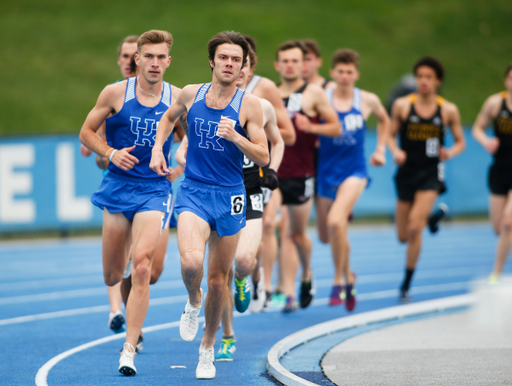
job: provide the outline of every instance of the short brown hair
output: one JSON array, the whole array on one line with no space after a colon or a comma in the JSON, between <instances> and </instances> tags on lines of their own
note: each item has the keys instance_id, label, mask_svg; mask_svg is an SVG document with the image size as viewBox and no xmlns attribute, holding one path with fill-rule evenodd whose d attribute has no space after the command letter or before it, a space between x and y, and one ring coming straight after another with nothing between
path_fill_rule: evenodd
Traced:
<instances>
[{"instance_id":1,"label":"short brown hair","mask_svg":"<svg viewBox=\"0 0 512 386\"><path fill-rule=\"evenodd\" d=\"M332 59L332 68L333 68L339 63L350 64L354 64L358 69L359 61L359 55L356 51L349 49L340 49L335 52Z\"/></svg>"},{"instance_id":2,"label":"short brown hair","mask_svg":"<svg viewBox=\"0 0 512 386\"><path fill-rule=\"evenodd\" d=\"M248 54L250 62L250 67L255 67L257 63L257 57L255 52L251 47Z\"/></svg>"},{"instance_id":3,"label":"short brown hair","mask_svg":"<svg viewBox=\"0 0 512 386\"><path fill-rule=\"evenodd\" d=\"M241 35L244 37L248 44L249 44L250 48L252 48L255 54L257 51L257 46L256 42L252 36L245 34Z\"/></svg>"},{"instance_id":4,"label":"short brown hair","mask_svg":"<svg viewBox=\"0 0 512 386\"><path fill-rule=\"evenodd\" d=\"M123 44L128 43L137 43L137 41L139 37L138 35L132 35L127 37L119 44L118 49L118 57L120 56Z\"/></svg>"},{"instance_id":5,"label":"short brown hair","mask_svg":"<svg viewBox=\"0 0 512 386\"><path fill-rule=\"evenodd\" d=\"M291 40L284 43L279 46L276 52L276 61L280 60L279 59L279 52L286 51L291 49L298 48L302 51L303 55L304 56L307 52L305 47L301 41L297 40Z\"/></svg>"},{"instance_id":6,"label":"short brown hair","mask_svg":"<svg viewBox=\"0 0 512 386\"><path fill-rule=\"evenodd\" d=\"M307 52L311 52L318 58L322 57L321 56L321 53L320 48L318 44L315 40L309 39L303 39L302 42Z\"/></svg>"},{"instance_id":7,"label":"short brown hair","mask_svg":"<svg viewBox=\"0 0 512 386\"><path fill-rule=\"evenodd\" d=\"M510 72L511 70L512 72L512 63L508 65L505 71L504 76L506 79L507 77Z\"/></svg>"},{"instance_id":8,"label":"short brown hair","mask_svg":"<svg viewBox=\"0 0 512 386\"><path fill-rule=\"evenodd\" d=\"M242 67L245 65L246 59L249 52L249 45L245 39L242 34L232 31L225 31L217 34L212 37L208 43L208 57L213 63L214 61L216 50L219 45L226 44L231 44L238 45L243 49L243 54Z\"/></svg>"},{"instance_id":9,"label":"short brown hair","mask_svg":"<svg viewBox=\"0 0 512 386\"><path fill-rule=\"evenodd\" d=\"M166 43L169 51L170 51L173 43L173 37L169 32L161 30L151 30L144 33L138 38L137 43L138 52L140 53L142 46L146 44L155 44Z\"/></svg>"}]
</instances>

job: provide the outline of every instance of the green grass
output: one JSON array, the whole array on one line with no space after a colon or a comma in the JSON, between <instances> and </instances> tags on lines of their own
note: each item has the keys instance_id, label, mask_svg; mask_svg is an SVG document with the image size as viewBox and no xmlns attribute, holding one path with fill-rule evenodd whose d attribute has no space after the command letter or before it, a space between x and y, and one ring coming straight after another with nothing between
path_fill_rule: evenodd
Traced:
<instances>
[{"instance_id":1,"label":"green grass","mask_svg":"<svg viewBox=\"0 0 512 386\"><path fill-rule=\"evenodd\" d=\"M324 59L323 75L327 75L331 55L336 48L349 47L359 51L361 58L359 87L375 92L385 101L391 87L404 73L409 72L414 61L425 53L436 56L445 64L447 74L442 94L459 106L464 124L471 124L486 96L503 89L502 73L512 58L512 0L479 1L473 0L447 0L443 1L405 0L290 1L277 0L245 1L136 1L19 0L12 2L3 1L0 16L0 37L3 44L0 56L4 70L0 74L0 103L1 109L0 136L11 136L52 133L77 133L103 87L121 77L116 63L117 45L126 35L139 34L150 29L167 29L176 39L171 54L174 60L164 78L178 87L211 79L207 58L206 44L211 36L222 30L234 30L253 35L258 43L258 73L278 81L272 64L276 47L285 40L296 38L315 38L322 47Z\"/></svg>"}]
</instances>

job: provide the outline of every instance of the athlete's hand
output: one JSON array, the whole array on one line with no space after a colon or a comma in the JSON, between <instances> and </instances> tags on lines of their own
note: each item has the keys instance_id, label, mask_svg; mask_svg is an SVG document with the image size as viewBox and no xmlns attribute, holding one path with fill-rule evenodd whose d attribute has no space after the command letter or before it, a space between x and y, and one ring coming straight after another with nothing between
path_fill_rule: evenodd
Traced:
<instances>
[{"instance_id":1,"label":"athlete's hand","mask_svg":"<svg viewBox=\"0 0 512 386\"><path fill-rule=\"evenodd\" d=\"M217 136L218 136L227 140L231 142L235 142L234 141L239 134L235 130L233 122L229 119L224 117L222 117L217 128Z\"/></svg>"},{"instance_id":2,"label":"athlete's hand","mask_svg":"<svg viewBox=\"0 0 512 386\"><path fill-rule=\"evenodd\" d=\"M300 130L307 133L312 133L312 125L308 117L300 113L295 113L295 126Z\"/></svg>"},{"instance_id":3,"label":"athlete's hand","mask_svg":"<svg viewBox=\"0 0 512 386\"><path fill-rule=\"evenodd\" d=\"M135 165L139 163L138 159L130 154L131 151L135 149L135 145L130 147L121 149L115 152L112 158L112 162L117 166L123 170L131 170Z\"/></svg>"},{"instance_id":4,"label":"athlete's hand","mask_svg":"<svg viewBox=\"0 0 512 386\"><path fill-rule=\"evenodd\" d=\"M401 166L405 164L407 156L405 152L403 150L399 149L398 149L394 152L393 156L395 163L399 166Z\"/></svg>"},{"instance_id":5,"label":"athlete's hand","mask_svg":"<svg viewBox=\"0 0 512 386\"><path fill-rule=\"evenodd\" d=\"M381 166L385 165L386 162L385 151L380 149L377 149L370 157L369 163L373 166Z\"/></svg>"},{"instance_id":6,"label":"athlete's hand","mask_svg":"<svg viewBox=\"0 0 512 386\"><path fill-rule=\"evenodd\" d=\"M109 162L109 160L105 157L98 155L96 157L96 163L98 167L102 170L106 170L108 166Z\"/></svg>"},{"instance_id":7,"label":"athlete's hand","mask_svg":"<svg viewBox=\"0 0 512 386\"><path fill-rule=\"evenodd\" d=\"M499 139L495 137L491 137L493 138L489 138L484 147L486 151L487 151L491 154L495 154L499 147Z\"/></svg>"},{"instance_id":8,"label":"athlete's hand","mask_svg":"<svg viewBox=\"0 0 512 386\"><path fill-rule=\"evenodd\" d=\"M167 175L167 179L171 182L173 182L183 174L184 170L182 166L180 165L176 166L178 167L173 168L169 168L170 173Z\"/></svg>"},{"instance_id":9,"label":"athlete's hand","mask_svg":"<svg viewBox=\"0 0 512 386\"><path fill-rule=\"evenodd\" d=\"M84 157L88 157L93 153L92 150L91 150L84 145L82 144L81 143L80 152Z\"/></svg>"},{"instance_id":10,"label":"athlete's hand","mask_svg":"<svg viewBox=\"0 0 512 386\"><path fill-rule=\"evenodd\" d=\"M274 170L269 168L265 173L263 181L261 186L267 188L271 190L274 190L279 187L279 182L276 171Z\"/></svg>"},{"instance_id":11,"label":"athlete's hand","mask_svg":"<svg viewBox=\"0 0 512 386\"><path fill-rule=\"evenodd\" d=\"M152 151L152 156L150 162L150 169L152 170L156 173L161 176L166 176L170 173L168 167L167 169L167 164L161 148L159 149L158 149L154 147Z\"/></svg>"}]
</instances>

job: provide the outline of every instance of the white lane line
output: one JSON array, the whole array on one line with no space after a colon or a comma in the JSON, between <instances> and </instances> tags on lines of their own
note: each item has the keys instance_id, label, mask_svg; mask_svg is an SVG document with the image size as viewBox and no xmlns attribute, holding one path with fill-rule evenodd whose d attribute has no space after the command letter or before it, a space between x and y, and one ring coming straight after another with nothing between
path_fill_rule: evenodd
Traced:
<instances>
[{"instance_id":1,"label":"white lane line","mask_svg":"<svg viewBox=\"0 0 512 386\"><path fill-rule=\"evenodd\" d=\"M450 309L458 308L471 305L474 301L474 295L468 294L464 295L432 300L406 305L397 306L348 316L329 321L312 326L292 334L276 343L271 349L267 356L267 368L270 375L284 385L302 386L315 386L317 385L304 379L294 374L281 365L279 361L282 356L294 348L309 341L328 334L343 330L362 326L372 323L396 319Z\"/></svg>"},{"instance_id":2,"label":"white lane line","mask_svg":"<svg viewBox=\"0 0 512 386\"><path fill-rule=\"evenodd\" d=\"M17 324L41 320L88 314L104 312L108 312L110 309L110 305L101 305L103 306L98 306L75 309L54 312L30 315L0 320L0 326L4 325ZM175 296L151 299L149 305L152 306L169 304L182 302L186 302L188 299L188 295L183 295L179 296Z\"/></svg>"}]
</instances>

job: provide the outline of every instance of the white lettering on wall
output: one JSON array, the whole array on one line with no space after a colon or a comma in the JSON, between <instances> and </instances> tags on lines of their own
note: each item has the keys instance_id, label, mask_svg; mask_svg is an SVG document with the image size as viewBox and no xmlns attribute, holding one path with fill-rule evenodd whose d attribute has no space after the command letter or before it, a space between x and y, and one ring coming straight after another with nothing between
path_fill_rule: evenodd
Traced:
<instances>
[{"instance_id":1,"label":"white lettering on wall","mask_svg":"<svg viewBox=\"0 0 512 386\"><path fill-rule=\"evenodd\" d=\"M36 217L36 207L35 202L31 199L15 199L15 195L27 195L33 192L33 175L28 171L14 171L15 168L28 168L33 166L35 161L35 150L33 145L27 144L21 145L6 145L0 146L0 222L5 223L30 223L34 221Z\"/></svg>"},{"instance_id":2,"label":"white lettering on wall","mask_svg":"<svg viewBox=\"0 0 512 386\"><path fill-rule=\"evenodd\" d=\"M57 216L60 221L81 221L90 220L93 215L93 208L91 203L89 197L76 197L75 186L75 156L73 144L69 143L62 143L57 146L56 155L56 173L57 193L56 198Z\"/></svg>"}]
</instances>

